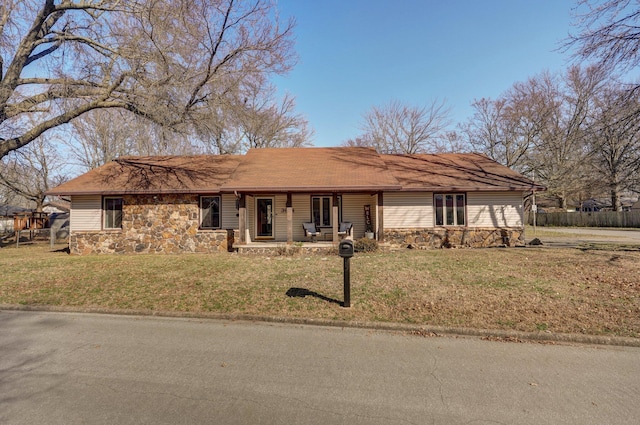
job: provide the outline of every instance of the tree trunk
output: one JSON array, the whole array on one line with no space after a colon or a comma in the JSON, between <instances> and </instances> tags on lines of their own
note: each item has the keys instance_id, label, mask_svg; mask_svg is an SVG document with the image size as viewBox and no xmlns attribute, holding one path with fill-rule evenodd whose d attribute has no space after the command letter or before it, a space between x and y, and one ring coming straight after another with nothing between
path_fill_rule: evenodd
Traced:
<instances>
[{"instance_id":1,"label":"tree trunk","mask_svg":"<svg viewBox=\"0 0 640 425\"><path fill-rule=\"evenodd\" d=\"M622 205L620 197L616 186L611 189L611 203L613 211L622 211Z\"/></svg>"}]
</instances>

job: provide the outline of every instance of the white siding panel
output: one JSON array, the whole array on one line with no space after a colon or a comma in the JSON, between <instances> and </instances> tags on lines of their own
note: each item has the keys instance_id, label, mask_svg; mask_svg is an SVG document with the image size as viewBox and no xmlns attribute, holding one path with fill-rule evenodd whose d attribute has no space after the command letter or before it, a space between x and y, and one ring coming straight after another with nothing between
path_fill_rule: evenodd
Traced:
<instances>
[{"instance_id":1,"label":"white siding panel","mask_svg":"<svg viewBox=\"0 0 640 425\"><path fill-rule=\"evenodd\" d=\"M498 228L505 227L519 227L523 225L523 200L522 193L518 192L467 192L467 205L468 227L475 227Z\"/></svg>"},{"instance_id":2,"label":"white siding panel","mask_svg":"<svg viewBox=\"0 0 640 425\"><path fill-rule=\"evenodd\" d=\"M398 193L384 193L384 228L391 229L429 228L433 226L433 194L430 192L402 192Z\"/></svg>"},{"instance_id":3,"label":"white siding panel","mask_svg":"<svg viewBox=\"0 0 640 425\"><path fill-rule=\"evenodd\" d=\"M99 195L87 195L83 196L71 196L70 223L70 231L99 231L102 227L102 197Z\"/></svg>"},{"instance_id":4,"label":"white siding panel","mask_svg":"<svg viewBox=\"0 0 640 425\"><path fill-rule=\"evenodd\" d=\"M234 194L222 194L221 205L222 205L221 218L221 229L239 229L239 223L238 210L236 210L236 199Z\"/></svg>"}]
</instances>

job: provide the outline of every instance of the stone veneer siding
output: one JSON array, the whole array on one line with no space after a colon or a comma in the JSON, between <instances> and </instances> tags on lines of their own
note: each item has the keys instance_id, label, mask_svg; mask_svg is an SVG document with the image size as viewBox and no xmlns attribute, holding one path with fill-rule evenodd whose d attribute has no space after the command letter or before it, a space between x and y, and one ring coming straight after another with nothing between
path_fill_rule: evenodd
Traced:
<instances>
[{"instance_id":1,"label":"stone veneer siding","mask_svg":"<svg viewBox=\"0 0 640 425\"><path fill-rule=\"evenodd\" d=\"M434 228L430 229L405 229L399 230L385 229L384 241L388 246L393 247L426 249L435 248L451 248L464 247L475 248L504 246L509 247L524 246L524 228L483 229L479 228Z\"/></svg>"},{"instance_id":2,"label":"stone veneer siding","mask_svg":"<svg viewBox=\"0 0 640 425\"><path fill-rule=\"evenodd\" d=\"M84 231L74 231L70 236L70 253L75 254L107 254L162 253L166 254L226 252L231 249L237 230L199 230L199 196L195 194L184 194L168 195L123 195L122 230Z\"/></svg>"}]
</instances>

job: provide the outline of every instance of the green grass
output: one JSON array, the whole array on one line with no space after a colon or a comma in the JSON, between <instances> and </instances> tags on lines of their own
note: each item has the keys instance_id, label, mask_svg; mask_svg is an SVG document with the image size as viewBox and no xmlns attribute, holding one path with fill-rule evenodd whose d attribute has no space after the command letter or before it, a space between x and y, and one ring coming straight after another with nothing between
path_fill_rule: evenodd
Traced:
<instances>
[{"instance_id":1,"label":"green grass","mask_svg":"<svg viewBox=\"0 0 640 425\"><path fill-rule=\"evenodd\" d=\"M477 328L495 328L525 331L572 332L640 337L640 252L599 249L461 249L358 254L351 259L352 308L346 309L340 306L343 296L342 259L336 255L241 256L227 253L210 255L190 254L181 255L73 256L38 245L0 248L0 303L22 305L44 305L160 312L221 313L338 320L374 321ZM296 297L286 295L293 288L303 289Z\"/></svg>"}]
</instances>

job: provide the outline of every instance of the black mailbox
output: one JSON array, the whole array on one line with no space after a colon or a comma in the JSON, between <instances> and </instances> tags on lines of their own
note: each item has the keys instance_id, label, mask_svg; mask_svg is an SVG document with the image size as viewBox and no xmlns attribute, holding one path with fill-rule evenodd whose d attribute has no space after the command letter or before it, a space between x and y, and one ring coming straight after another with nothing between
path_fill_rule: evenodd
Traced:
<instances>
[{"instance_id":1,"label":"black mailbox","mask_svg":"<svg viewBox=\"0 0 640 425\"><path fill-rule=\"evenodd\" d=\"M354 250L353 241L349 240L342 240L339 244L338 248L338 252L339 256L345 258L349 258L353 256L354 254Z\"/></svg>"}]
</instances>

